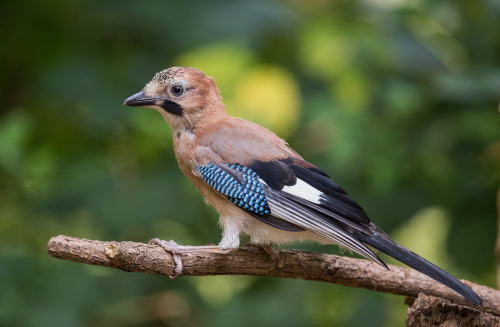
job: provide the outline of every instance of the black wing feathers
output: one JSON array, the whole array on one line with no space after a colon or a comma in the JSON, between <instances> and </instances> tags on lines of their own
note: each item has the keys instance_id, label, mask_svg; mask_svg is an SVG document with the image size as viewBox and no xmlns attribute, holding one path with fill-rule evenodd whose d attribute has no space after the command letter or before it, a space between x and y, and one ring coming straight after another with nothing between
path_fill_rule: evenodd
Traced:
<instances>
[{"instance_id":1,"label":"black wing feathers","mask_svg":"<svg viewBox=\"0 0 500 327\"><path fill-rule=\"evenodd\" d=\"M337 184L329 178L314 171L296 165L291 167L297 177L325 194L321 199L322 205L331 210L339 214L365 224L369 223L370 221L363 209Z\"/></svg>"},{"instance_id":2,"label":"black wing feathers","mask_svg":"<svg viewBox=\"0 0 500 327\"><path fill-rule=\"evenodd\" d=\"M281 190L285 186L290 186L296 184L296 177L294 173L287 164L281 161L274 161L266 162L257 160L248 167L256 172L266 183L267 185L276 190Z\"/></svg>"},{"instance_id":3,"label":"black wing feathers","mask_svg":"<svg viewBox=\"0 0 500 327\"><path fill-rule=\"evenodd\" d=\"M323 193L320 200L320 206L336 214L353 220L358 223L364 224L368 224L370 221L363 209L337 184L333 181L323 172L315 166L305 161L291 157L289 158L270 162L256 161L249 167L254 171L265 181L268 186L275 190L281 191L286 186L292 186L296 184L298 178L315 188ZM311 205L310 201L302 204Z\"/></svg>"},{"instance_id":4,"label":"black wing feathers","mask_svg":"<svg viewBox=\"0 0 500 327\"><path fill-rule=\"evenodd\" d=\"M313 203L307 201L301 198L285 192L276 191L283 197L291 200L295 203L300 204L305 208L309 208L314 210L322 214L321 219L326 222L331 221L333 217L335 220L344 224L343 226L344 230L348 230L351 231L355 229L367 233L368 235L372 234L371 230L367 225L359 223L334 212L329 209Z\"/></svg>"},{"instance_id":5,"label":"black wing feathers","mask_svg":"<svg viewBox=\"0 0 500 327\"><path fill-rule=\"evenodd\" d=\"M254 217L259 220L269 225L282 230L287 231L294 232L298 232L305 231L305 229L295 225L291 223L289 223L279 218L275 217L270 214L264 215L258 215L252 212L247 212L249 213Z\"/></svg>"}]
</instances>

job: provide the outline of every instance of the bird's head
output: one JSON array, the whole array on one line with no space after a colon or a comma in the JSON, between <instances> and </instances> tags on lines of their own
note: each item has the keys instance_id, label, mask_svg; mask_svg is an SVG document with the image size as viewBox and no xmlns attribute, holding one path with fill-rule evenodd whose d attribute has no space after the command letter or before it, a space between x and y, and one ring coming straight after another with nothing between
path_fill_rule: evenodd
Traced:
<instances>
[{"instance_id":1,"label":"bird's head","mask_svg":"<svg viewBox=\"0 0 500 327\"><path fill-rule=\"evenodd\" d=\"M225 114L224 106L214 80L212 77L207 76L200 71L196 69L188 67L171 67L156 74L150 82L146 84L143 90L131 96L125 100L124 105L143 107L151 107L159 111L174 130L178 128L195 128L199 122L208 117L221 114Z\"/></svg>"}]
</instances>

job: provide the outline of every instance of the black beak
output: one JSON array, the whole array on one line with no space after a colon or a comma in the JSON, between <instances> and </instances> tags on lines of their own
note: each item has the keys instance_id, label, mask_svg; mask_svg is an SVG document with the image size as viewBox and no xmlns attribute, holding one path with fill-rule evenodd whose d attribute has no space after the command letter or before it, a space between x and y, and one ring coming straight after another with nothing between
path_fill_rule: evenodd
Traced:
<instances>
[{"instance_id":1,"label":"black beak","mask_svg":"<svg viewBox=\"0 0 500 327\"><path fill-rule=\"evenodd\" d=\"M141 91L131 96L124 101L124 105L131 106L140 107L145 106L162 105L164 99L158 98L152 98L146 97L144 91Z\"/></svg>"}]
</instances>

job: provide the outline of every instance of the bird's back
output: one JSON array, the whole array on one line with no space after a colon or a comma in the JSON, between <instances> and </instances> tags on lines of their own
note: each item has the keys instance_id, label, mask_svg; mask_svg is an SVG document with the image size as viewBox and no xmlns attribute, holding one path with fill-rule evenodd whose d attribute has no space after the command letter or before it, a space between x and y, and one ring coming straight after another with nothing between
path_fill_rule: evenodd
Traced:
<instances>
[{"instance_id":1,"label":"bird's back","mask_svg":"<svg viewBox=\"0 0 500 327\"><path fill-rule=\"evenodd\" d=\"M288 147L285 141L272 132L263 127L246 120L226 115L223 119L215 120L203 126L196 128L194 132L199 146L211 148L209 149L219 156L220 160L213 163L239 163L245 165L251 164L254 160L267 161L288 158L288 157L301 158L295 151Z\"/></svg>"}]
</instances>

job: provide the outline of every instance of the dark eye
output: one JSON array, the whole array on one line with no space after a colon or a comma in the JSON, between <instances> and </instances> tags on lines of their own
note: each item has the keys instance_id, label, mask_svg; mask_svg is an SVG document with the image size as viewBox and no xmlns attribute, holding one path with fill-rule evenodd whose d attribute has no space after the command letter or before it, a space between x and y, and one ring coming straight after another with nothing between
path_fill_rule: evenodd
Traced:
<instances>
[{"instance_id":1,"label":"dark eye","mask_svg":"<svg viewBox=\"0 0 500 327\"><path fill-rule=\"evenodd\" d=\"M180 85L175 85L173 86L172 86L171 90L173 95L179 96L180 95L184 92L184 88Z\"/></svg>"}]
</instances>

